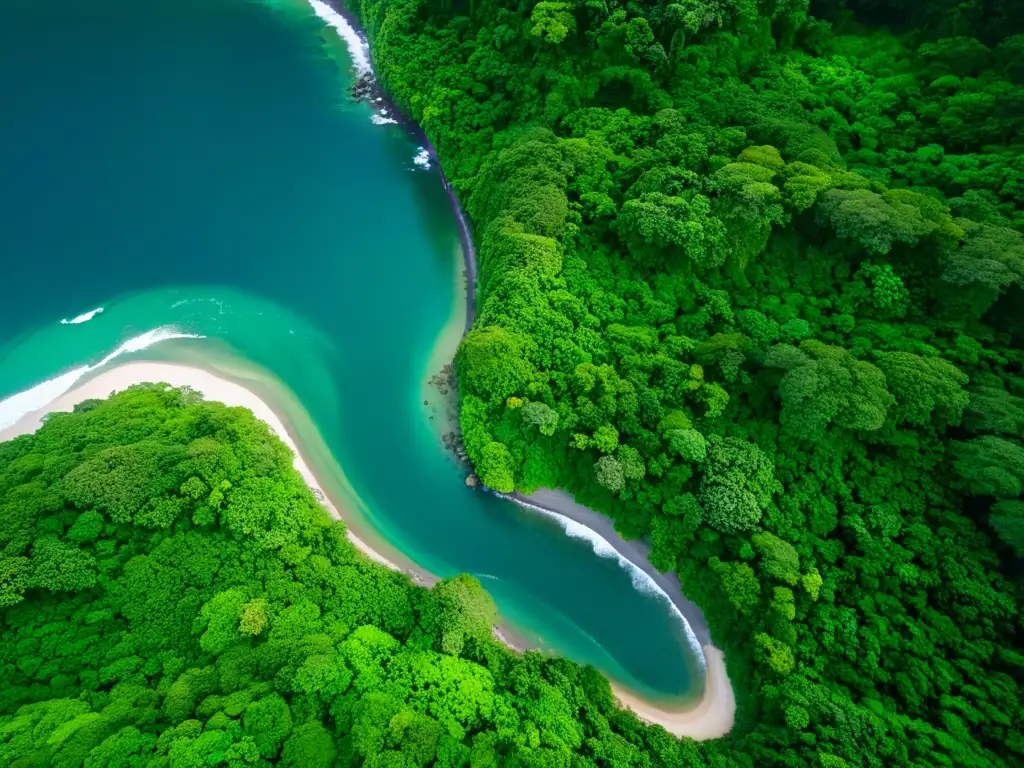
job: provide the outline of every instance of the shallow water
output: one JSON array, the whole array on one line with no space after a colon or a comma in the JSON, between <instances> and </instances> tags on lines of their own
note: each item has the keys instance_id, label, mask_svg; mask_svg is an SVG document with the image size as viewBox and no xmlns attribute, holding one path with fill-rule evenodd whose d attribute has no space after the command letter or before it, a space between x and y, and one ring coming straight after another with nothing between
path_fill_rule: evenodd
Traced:
<instances>
[{"instance_id":1,"label":"shallow water","mask_svg":"<svg viewBox=\"0 0 1024 768\"><path fill-rule=\"evenodd\" d=\"M371 107L349 101L346 49L313 13L290 0L273 9L247 0L106 0L86 5L71 1L1 0L0 89L6 101L0 129L0 400L0 425L69 388L93 366L140 358L196 361L268 382L302 442L324 446L309 458L329 489L344 496L359 534L391 546L423 568L443 576L467 571L477 575L517 630L542 646L598 667L625 684L658 699L695 696L704 684L683 627L661 598L605 552L600 558L587 540L568 537L556 522L464 487L462 476L442 449L423 405L424 384L461 328L461 261L456 232L436 169L423 167L421 150L401 126L375 124Z\"/></svg>"}]
</instances>

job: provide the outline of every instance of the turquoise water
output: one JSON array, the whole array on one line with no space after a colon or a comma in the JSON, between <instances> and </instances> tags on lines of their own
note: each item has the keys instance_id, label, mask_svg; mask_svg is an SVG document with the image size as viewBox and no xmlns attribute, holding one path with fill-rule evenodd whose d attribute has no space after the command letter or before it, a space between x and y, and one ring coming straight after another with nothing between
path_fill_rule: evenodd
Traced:
<instances>
[{"instance_id":1,"label":"turquoise water","mask_svg":"<svg viewBox=\"0 0 1024 768\"><path fill-rule=\"evenodd\" d=\"M423 405L424 382L438 365L437 344L459 329L461 254L438 172L413 162L420 148L400 125L375 125L370 107L347 100L349 79L335 34L295 2L274 9L246 0L155 0L149 3L1 0L0 89L6 100L0 131L0 281L0 424L72 385L102 360L163 359L197 362L251 379L272 393L304 444L317 445L310 460L330 491L343 496L358 534L440 576L471 571L492 592L505 619L542 646L595 666L637 691L659 698L692 697L704 685L682 627L660 596L646 592L614 558L599 557L586 540L568 537L556 523L465 487L460 473L441 448Z\"/></svg>"}]
</instances>

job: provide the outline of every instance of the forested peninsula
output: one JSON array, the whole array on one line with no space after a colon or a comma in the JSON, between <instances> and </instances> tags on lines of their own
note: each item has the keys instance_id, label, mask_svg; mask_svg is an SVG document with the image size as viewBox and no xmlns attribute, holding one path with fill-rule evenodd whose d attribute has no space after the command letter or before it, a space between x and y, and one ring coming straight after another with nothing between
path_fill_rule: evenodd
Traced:
<instances>
[{"instance_id":1,"label":"forested peninsula","mask_svg":"<svg viewBox=\"0 0 1024 768\"><path fill-rule=\"evenodd\" d=\"M1012 0L815 0L686 0L668 3L544 0L517 5L479 0L351 0L370 38L377 73L399 107L425 130L473 224L480 262L476 317L456 356L463 444L484 484L505 494L558 487L611 518L624 537L650 540L652 565L677 574L724 650L739 709L726 737L702 742L678 738L618 707L608 679L567 659L512 652L492 636L495 605L476 581L464 575L425 589L360 552L294 469L290 449L248 410L203 401L196 391L150 383L49 416L37 432L0 444L0 765L105 768L221 766L516 768L1012 766L1024 763L1024 352L1024 6Z\"/></svg>"},{"instance_id":2,"label":"forested peninsula","mask_svg":"<svg viewBox=\"0 0 1024 768\"><path fill-rule=\"evenodd\" d=\"M401 108L424 128L474 224L480 262L477 319L457 357L464 445L484 483L503 492L565 487L581 502L610 515L623 535L650 538L656 567L678 573L725 653L741 707L729 738L702 745L699 764L826 766L991 766L1024 761L1022 727L1021 558L1024 554L1024 382L1021 351L1024 277L1024 6L1009 2L782 2L778 0L690 0L680 3L543 2L513 5L475 0L361 0L354 8L367 29L378 75Z\"/></svg>"},{"instance_id":3,"label":"forested peninsula","mask_svg":"<svg viewBox=\"0 0 1024 768\"><path fill-rule=\"evenodd\" d=\"M307 768L338 766L568 766L585 754L617 764L684 765L699 759L698 749L616 707L610 683L594 669L534 652L515 654L491 635L497 612L489 595L468 575L441 581L428 591L402 572L373 561L348 541L344 523L330 517L293 465L293 453L249 410L203 401L195 390L143 383L105 400L85 400L70 413L52 413L38 432L0 444L0 612L0 765L103 768L279 765Z\"/></svg>"}]
</instances>

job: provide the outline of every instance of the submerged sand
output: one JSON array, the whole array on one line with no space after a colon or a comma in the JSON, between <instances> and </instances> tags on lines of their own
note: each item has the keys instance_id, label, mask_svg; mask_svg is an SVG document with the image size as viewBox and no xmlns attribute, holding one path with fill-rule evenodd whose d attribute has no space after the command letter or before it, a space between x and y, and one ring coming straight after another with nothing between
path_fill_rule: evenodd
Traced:
<instances>
[{"instance_id":1,"label":"submerged sand","mask_svg":"<svg viewBox=\"0 0 1024 768\"><path fill-rule=\"evenodd\" d=\"M337 519L344 519L321 485L304 459L300 449L273 408L256 394L242 385L195 366L163 362L128 362L102 372L56 398L42 408L24 415L12 426L0 432L0 442L36 431L50 412L71 412L75 405L89 399L103 399L137 384L148 382L162 382L174 387L189 387L201 393L206 400L247 408L268 426L293 452L295 468L316 494L329 513ZM619 703L647 722L660 725L672 734L700 740L721 737L731 729L735 714L735 697L726 672L722 650L705 643L703 650L706 662L705 693L697 705L676 709L651 702L615 683L613 689ZM356 547L373 560L396 571L404 570L371 547L347 526L348 537Z\"/></svg>"}]
</instances>

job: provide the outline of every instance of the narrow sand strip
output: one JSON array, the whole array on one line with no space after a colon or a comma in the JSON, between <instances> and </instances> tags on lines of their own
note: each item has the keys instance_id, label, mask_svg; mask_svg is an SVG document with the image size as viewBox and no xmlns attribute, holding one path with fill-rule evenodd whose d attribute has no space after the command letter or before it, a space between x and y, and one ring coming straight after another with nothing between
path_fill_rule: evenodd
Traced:
<instances>
[{"instance_id":1,"label":"narrow sand strip","mask_svg":"<svg viewBox=\"0 0 1024 768\"><path fill-rule=\"evenodd\" d=\"M642 720L648 723L660 725L675 736L684 736L696 740L706 740L722 737L730 731L734 723L736 706L734 692L726 671L723 651L711 644L702 647L706 663L705 693L696 705L686 709L675 710L656 705L613 683L612 688L620 705L631 710Z\"/></svg>"},{"instance_id":2,"label":"narrow sand strip","mask_svg":"<svg viewBox=\"0 0 1024 768\"><path fill-rule=\"evenodd\" d=\"M189 387L201 393L205 399L247 408L270 428L294 453L294 466L334 518L343 519L338 509L325 494L281 420L270 405L245 387L198 367L162 362L130 362L106 370L56 398L45 406L22 417L12 426L0 432L0 443L36 431L42 424L43 416L53 412L71 412L76 404L89 399L104 399L133 385L148 382L162 382L175 387ZM680 710L659 706L614 683L612 687L620 705L629 708L644 721L662 726L672 734L700 740L721 737L732 728L735 712L735 698L726 673L723 651L709 644L703 646L706 663L705 694L696 705ZM349 526L348 535L353 544L373 560L396 571L403 570L355 535Z\"/></svg>"}]
</instances>

